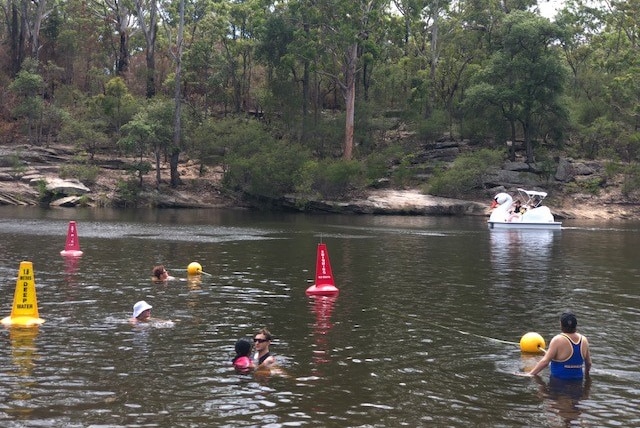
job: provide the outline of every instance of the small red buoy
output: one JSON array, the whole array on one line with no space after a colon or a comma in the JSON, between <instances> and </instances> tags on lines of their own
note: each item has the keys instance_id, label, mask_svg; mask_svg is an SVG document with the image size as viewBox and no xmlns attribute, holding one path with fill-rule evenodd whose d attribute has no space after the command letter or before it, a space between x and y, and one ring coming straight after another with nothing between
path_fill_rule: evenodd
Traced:
<instances>
[{"instance_id":1,"label":"small red buoy","mask_svg":"<svg viewBox=\"0 0 640 428\"><path fill-rule=\"evenodd\" d=\"M61 256L80 257L83 253L80 248L79 240L75 221L70 221L68 227L67 237L66 238L65 249L60 252Z\"/></svg>"},{"instance_id":2,"label":"small red buoy","mask_svg":"<svg viewBox=\"0 0 640 428\"><path fill-rule=\"evenodd\" d=\"M317 248L315 284L306 289L306 294L310 296L336 296L339 292L335 284L326 244L320 243Z\"/></svg>"}]
</instances>

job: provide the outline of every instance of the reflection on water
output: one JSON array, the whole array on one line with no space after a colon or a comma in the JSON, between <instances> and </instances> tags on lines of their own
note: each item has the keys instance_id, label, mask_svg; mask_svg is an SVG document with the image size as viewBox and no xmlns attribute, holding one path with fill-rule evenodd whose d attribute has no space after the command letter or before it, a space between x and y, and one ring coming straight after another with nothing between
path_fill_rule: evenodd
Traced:
<instances>
[{"instance_id":1,"label":"reflection on water","mask_svg":"<svg viewBox=\"0 0 640 428\"><path fill-rule=\"evenodd\" d=\"M581 401L589 399L592 382L591 377L586 377L585 380L568 380L552 377L546 382L539 377L533 377L539 386L539 390L545 406L549 411L550 415L557 415L557 422L550 418L549 425L570 427L575 423L579 423L582 412L581 407Z\"/></svg>"},{"instance_id":2,"label":"reflection on water","mask_svg":"<svg viewBox=\"0 0 640 428\"><path fill-rule=\"evenodd\" d=\"M495 266L497 272L506 274L523 266L529 269L543 272L548 264L552 253L552 247L554 238L560 235L561 231L543 230L490 230L491 254L492 262Z\"/></svg>"},{"instance_id":3,"label":"reflection on water","mask_svg":"<svg viewBox=\"0 0 640 428\"><path fill-rule=\"evenodd\" d=\"M315 370L319 369L321 364L331 363L331 355L330 344L328 336L333 325L331 318L337 298L337 296L311 296L309 300L315 319L313 327L314 348L313 355L313 362L315 366Z\"/></svg>"},{"instance_id":4,"label":"reflection on water","mask_svg":"<svg viewBox=\"0 0 640 428\"><path fill-rule=\"evenodd\" d=\"M5 346L0 346L0 426L155 426L159 427L328 426L634 426L640 418L639 368L640 316L639 225L570 225L560 231L487 231L485 219L382 216L314 216L209 210L25 210L0 208L0 260L2 312L9 312L19 261L33 260L40 313L47 322L35 330L0 329ZM580 331L589 337L594 363L591 388L577 391L513 375L535 365L539 356L522 355L516 343L526 331L536 331L549 340L558 330L558 315L569 308L578 315ZM258 377L234 373L230 363L236 338L249 336L265 325L275 335L271 348L287 376ZM312 277L318 239L330 244L333 273L340 288L339 297L309 297L304 293ZM153 317L172 323L141 328L128 323L133 303L143 299L153 305ZM76 220L84 254L75 260L60 257L69 220ZM160 285L149 281L152 266L163 263L177 279ZM208 274L188 277L186 267L196 260Z\"/></svg>"}]
</instances>

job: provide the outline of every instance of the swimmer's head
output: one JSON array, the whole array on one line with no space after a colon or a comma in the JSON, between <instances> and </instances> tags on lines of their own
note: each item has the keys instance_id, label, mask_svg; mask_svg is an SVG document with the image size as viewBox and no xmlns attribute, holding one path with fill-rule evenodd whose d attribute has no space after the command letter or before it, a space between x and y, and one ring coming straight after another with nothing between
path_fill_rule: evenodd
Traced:
<instances>
[{"instance_id":1,"label":"swimmer's head","mask_svg":"<svg viewBox=\"0 0 640 428\"><path fill-rule=\"evenodd\" d=\"M577 320L574 314L570 312L566 312L561 315L561 326L562 332L567 333L574 333L577 328Z\"/></svg>"},{"instance_id":2,"label":"swimmer's head","mask_svg":"<svg viewBox=\"0 0 640 428\"><path fill-rule=\"evenodd\" d=\"M251 351L252 345L249 339L243 338L241 338L236 342L235 347L235 351L237 355L242 356L249 356Z\"/></svg>"}]
</instances>

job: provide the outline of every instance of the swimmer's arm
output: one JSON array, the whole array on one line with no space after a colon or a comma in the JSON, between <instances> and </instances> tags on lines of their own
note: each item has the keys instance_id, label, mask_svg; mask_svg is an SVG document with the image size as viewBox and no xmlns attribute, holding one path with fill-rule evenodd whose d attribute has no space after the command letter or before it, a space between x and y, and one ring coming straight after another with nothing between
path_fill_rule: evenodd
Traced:
<instances>
[{"instance_id":1,"label":"swimmer's arm","mask_svg":"<svg viewBox=\"0 0 640 428\"><path fill-rule=\"evenodd\" d=\"M556 355L559 342L558 342L557 336L550 341L548 350L544 354L544 355L532 370L525 374L528 376L534 376L541 372L545 368L547 367L555 355Z\"/></svg>"},{"instance_id":2,"label":"swimmer's arm","mask_svg":"<svg viewBox=\"0 0 640 428\"><path fill-rule=\"evenodd\" d=\"M586 337L582 336L583 340L583 345L585 349L584 355L585 371L585 375L589 376L592 364L592 363L588 341Z\"/></svg>"}]
</instances>

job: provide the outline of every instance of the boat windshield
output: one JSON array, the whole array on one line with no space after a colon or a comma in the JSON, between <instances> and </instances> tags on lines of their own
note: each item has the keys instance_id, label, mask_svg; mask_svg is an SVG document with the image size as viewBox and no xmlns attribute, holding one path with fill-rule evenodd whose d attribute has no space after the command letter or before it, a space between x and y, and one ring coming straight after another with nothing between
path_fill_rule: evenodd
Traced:
<instances>
[{"instance_id":1,"label":"boat windshield","mask_svg":"<svg viewBox=\"0 0 640 428\"><path fill-rule=\"evenodd\" d=\"M518 191L522 199L526 201L525 204L533 208L535 208L541 205L544 198L546 198L547 194L546 192L527 190L519 188Z\"/></svg>"}]
</instances>

